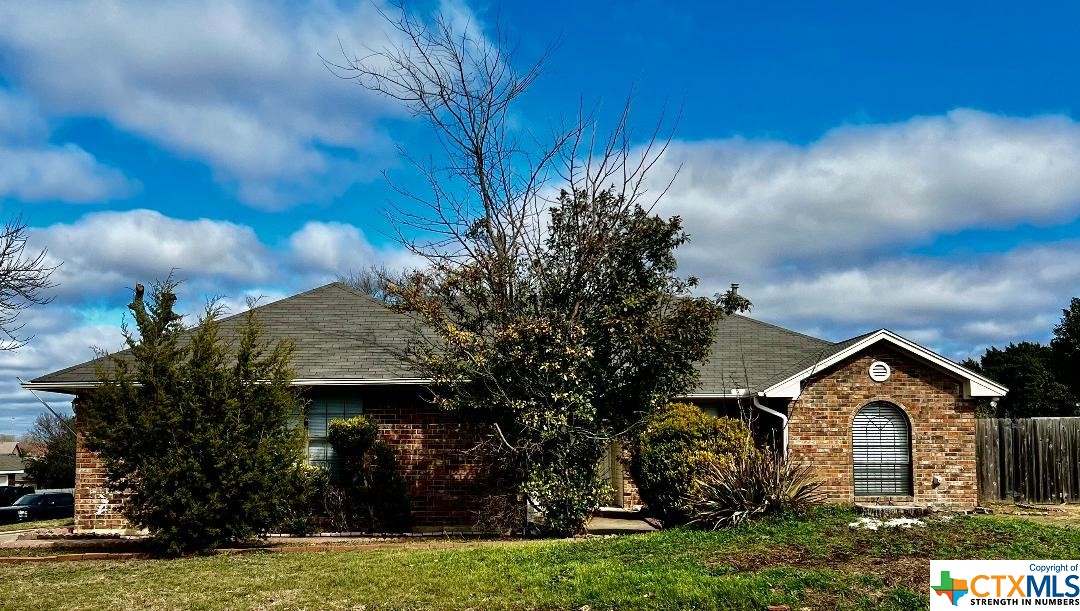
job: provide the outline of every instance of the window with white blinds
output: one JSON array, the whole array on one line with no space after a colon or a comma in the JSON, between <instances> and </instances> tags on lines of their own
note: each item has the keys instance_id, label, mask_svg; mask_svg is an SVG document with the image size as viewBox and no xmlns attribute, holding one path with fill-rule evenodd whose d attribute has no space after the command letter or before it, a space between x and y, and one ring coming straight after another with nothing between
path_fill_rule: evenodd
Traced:
<instances>
[{"instance_id":1,"label":"window with white blinds","mask_svg":"<svg viewBox=\"0 0 1080 611\"><path fill-rule=\"evenodd\" d=\"M307 451L307 459L310 464L321 466L333 471L335 466L336 458L332 447L326 439L328 423L336 419L348 419L362 414L362 402L359 397L353 396L329 395L331 396L317 396L312 399L308 407L305 424L308 438Z\"/></svg>"},{"instance_id":2,"label":"window with white blinds","mask_svg":"<svg viewBox=\"0 0 1080 611\"><path fill-rule=\"evenodd\" d=\"M852 430L854 470L854 496L907 496L912 494L912 471L910 426L906 416L900 408L887 402L874 402L863 407L855 417Z\"/></svg>"}]
</instances>

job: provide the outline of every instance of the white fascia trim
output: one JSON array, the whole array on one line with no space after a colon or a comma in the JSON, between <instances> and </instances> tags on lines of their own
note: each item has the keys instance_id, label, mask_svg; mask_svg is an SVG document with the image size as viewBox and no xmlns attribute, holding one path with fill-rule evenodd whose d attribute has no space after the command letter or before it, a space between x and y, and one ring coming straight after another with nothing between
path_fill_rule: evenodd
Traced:
<instances>
[{"instance_id":1,"label":"white fascia trim","mask_svg":"<svg viewBox=\"0 0 1080 611\"><path fill-rule=\"evenodd\" d=\"M1006 396L1007 388L967 369L946 358L886 329L880 329L848 347L813 365L767 388L762 392L763 396L773 398L797 398L801 392L801 382L814 373L825 369L880 341L886 341L922 359L963 379L965 398L987 397L998 398Z\"/></svg>"},{"instance_id":2,"label":"white fascia trim","mask_svg":"<svg viewBox=\"0 0 1080 611\"><path fill-rule=\"evenodd\" d=\"M297 378L292 381L291 385L296 386L356 386L379 385L417 385L430 384L433 380L425 378L398 378L376 379L346 379L324 378Z\"/></svg>"},{"instance_id":3,"label":"white fascia trim","mask_svg":"<svg viewBox=\"0 0 1080 611\"><path fill-rule=\"evenodd\" d=\"M423 378L351 379L319 378L296 378L291 382L291 386L349 386L372 385L409 385L428 384L432 380ZM101 383L97 381L82 381L78 382L24 382L20 386L25 389L60 392L98 387Z\"/></svg>"},{"instance_id":4,"label":"white fascia trim","mask_svg":"<svg viewBox=\"0 0 1080 611\"><path fill-rule=\"evenodd\" d=\"M697 398L704 399L740 399L749 397L750 393L748 389L744 388L732 388L726 393L689 393L677 396L676 399L693 399Z\"/></svg>"}]
</instances>

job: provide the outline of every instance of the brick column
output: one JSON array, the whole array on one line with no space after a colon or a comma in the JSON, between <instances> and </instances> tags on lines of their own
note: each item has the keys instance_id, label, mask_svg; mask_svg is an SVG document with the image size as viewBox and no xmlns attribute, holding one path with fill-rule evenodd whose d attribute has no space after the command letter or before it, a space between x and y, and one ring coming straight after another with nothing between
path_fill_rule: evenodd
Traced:
<instances>
[{"instance_id":1,"label":"brick column","mask_svg":"<svg viewBox=\"0 0 1080 611\"><path fill-rule=\"evenodd\" d=\"M75 404L77 438L76 453L76 472L74 496L75 502L75 533L109 533L134 531L134 529L121 513L123 502L123 495L109 492L106 486L106 470L95 453L86 448L84 433L84 419L79 416L78 400Z\"/></svg>"}]
</instances>

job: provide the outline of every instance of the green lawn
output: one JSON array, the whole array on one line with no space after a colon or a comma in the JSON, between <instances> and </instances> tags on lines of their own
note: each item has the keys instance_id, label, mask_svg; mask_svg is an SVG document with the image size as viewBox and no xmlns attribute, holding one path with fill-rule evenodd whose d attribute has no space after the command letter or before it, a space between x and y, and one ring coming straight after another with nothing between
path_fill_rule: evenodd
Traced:
<instances>
[{"instance_id":1,"label":"green lawn","mask_svg":"<svg viewBox=\"0 0 1080 611\"><path fill-rule=\"evenodd\" d=\"M385 608L534 608L651 609L655 608L762 609L768 604L789 604L796 609L924 609L928 604L929 558L1080 558L1080 528L993 517L960 518L923 529L854 532L846 526L855 516L840 510L823 510L809 520L775 519L734 532L714 533L679 529L645 535L574 542L528 542L453 549L257 554L149 561L0 564L0 609L92 608L110 609Z\"/></svg>"},{"instance_id":2,"label":"green lawn","mask_svg":"<svg viewBox=\"0 0 1080 611\"><path fill-rule=\"evenodd\" d=\"M59 519L47 520L0 525L0 533L25 530L29 529L48 528L54 528L70 526L74 524L73 518L63 518Z\"/></svg>"}]
</instances>

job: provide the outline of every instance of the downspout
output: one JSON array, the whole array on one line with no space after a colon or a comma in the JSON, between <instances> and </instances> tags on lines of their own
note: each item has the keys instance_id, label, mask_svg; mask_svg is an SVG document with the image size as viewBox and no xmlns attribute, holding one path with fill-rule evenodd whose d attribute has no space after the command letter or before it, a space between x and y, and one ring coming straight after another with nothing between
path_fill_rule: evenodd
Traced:
<instances>
[{"instance_id":1,"label":"downspout","mask_svg":"<svg viewBox=\"0 0 1080 611\"><path fill-rule=\"evenodd\" d=\"M782 424L782 456L786 458L788 453L788 416L780 412L766 406L759 401L760 393L752 397L752 403L754 407L766 413L774 416L780 419Z\"/></svg>"}]
</instances>

